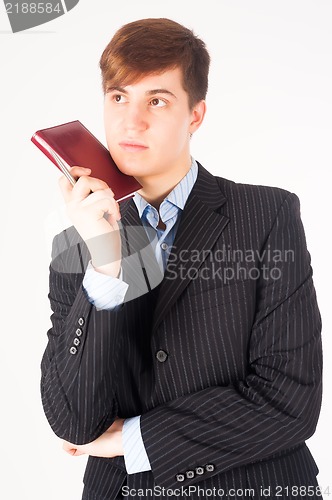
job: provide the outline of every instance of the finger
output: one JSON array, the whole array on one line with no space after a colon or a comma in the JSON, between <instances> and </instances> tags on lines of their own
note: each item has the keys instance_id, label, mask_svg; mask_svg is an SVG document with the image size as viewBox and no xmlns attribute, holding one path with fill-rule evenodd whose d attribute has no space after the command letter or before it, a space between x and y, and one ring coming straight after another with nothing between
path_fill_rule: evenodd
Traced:
<instances>
[{"instance_id":1,"label":"finger","mask_svg":"<svg viewBox=\"0 0 332 500\"><path fill-rule=\"evenodd\" d=\"M64 175L59 178L59 183L60 189L65 200L67 202L70 198L72 192L73 186L69 179ZM91 173L91 169L85 167L75 166L70 168L69 169L70 175L76 180L83 176L89 176Z\"/></svg>"},{"instance_id":2,"label":"finger","mask_svg":"<svg viewBox=\"0 0 332 500\"><path fill-rule=\"evenodd\" d=\"M75 455L76 451L77 451L77 447L71 443L64 441L63 444L63 448L67 453L71 455Z\"/></svg>"},{"instance_id":3,"label":"finger","mask_svg":"<svg viewBox=\"0 0 332 500\"><path fill-rule=\"evenodd\" d=\"M69 169L70 173L76 180L80 177L86 175L90 175L91 173L91 169L86 167L78 166L74 166Z\"/></svg>"},{"instance_id":4,"label":"finger","mask_svg":"<svg viewBox=\"0 0 332 500\"><path fill-rule=\"evenodd\" d=\"M104 216L109 225L111 226L114 231L118 231L119 229L118 220L119 220L117 216L114 214L105 214Z\"/></svg>"},{"instance_id":5,"label":"finger","mask_svg":"<svg viewBox=\"0 0 332 500\"><path fill-rule=\"evenodd\" d=\"M65 451L72 456L79 456L85 454L85 452L80 448L83 448L79 446L68 442L66 441L63 442L63 447L64 451Z\"/></svg>"},{"instance_id":6,"label":"finger","mask_svg":"<svg viewBox=\"0 0 332 500\"><path fill-rule=\"evenodd\" d=\"M94 220L100 220L104 218L107 220L111 219L111 224L115 223L120 220L120 216L119 209L117 203L112 199L106 198L102 198L94 201L91 205L93 208L93 214ZM88 212L91 212L90 204L88 202L84 208L88 218ZM82 206L84 206L85 200L82 202Z\"/></svg>"},{"instance_id":7,"label":"finger","mask_svg":"<svg viewBox=\"0 0 332 500\"><path fill-rule=\"evenodd\" d=\"M115 199L114 194L111 189L108 188L103 190L99 190L89 194L85 199L81 201L82 207L88 207L92 205L100 207L104 213L114 214L119 221L121 217L120 211L119 204Z\"/></svg>"},{"instance_id":8,"label":"finger","mask_svg":"<svg viewBox=\"0 0 332 500\"><path fill-rule=\"evenodd\" d=\"M86 453L82 451L78 448L75 450L75 453L73 453L73 456L80 456L86 454Z\"/></svg>"},{"instance_id":9,"label":"finger","mask_svg":"<svg viewBox=\"0 0 332 500\"><path fill-rule=\"evenodd\" d=\"M83 200L82 201L82 206L88 206L97 202L104 199L105 200L109 200L112 204L116 204L117 203L115 200L113 191L109 188L104 188L106 189L99 189L89 193L89 195Z\"/></svg>"},{"instance_id":10,"label":"finger","mask_svg":"<svg viewBox=\"0 0 332 500\"><path fill-rule=\"evenodd\" d=\"M111 197L115 195L109 187L108 187L107 183L99 179L88 176L81 176L73 187L72 194L72 200L80 201L88 197L90 193L102 190L108 190Z\"/></svg>"},{"instance_id":11,"label":"finger","mask_svg":"<svg viewBox=\"0 0 332 500\"><path fill-rule=\"evenodd\" d=\"M88 196L91 191L95 191L99 189L104 189L108 188L107 184L102 180L90 177L94 181L87 181L81 180L79 184L79 188L76 188L74 192L74 196L77 195L76 198L80 200ZM66 201L70 201L73 190L73 186L64 174L59 180L60 189L65 200ZM84 167L74 166L69 169L71 175L77 182L81 179L85 179L89 177L91 173L91 169Z\"/></svg>"}]
</instances>

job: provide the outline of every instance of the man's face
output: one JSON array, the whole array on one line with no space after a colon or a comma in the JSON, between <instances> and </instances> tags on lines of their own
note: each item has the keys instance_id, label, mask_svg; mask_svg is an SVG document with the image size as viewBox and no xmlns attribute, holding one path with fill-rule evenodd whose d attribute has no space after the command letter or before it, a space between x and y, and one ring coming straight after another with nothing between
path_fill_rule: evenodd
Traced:
<instances>
[{"instance_id":1,"label":"man's face","mask_svg":"<svg viewBox=\"0 0 332 500\"><path fill-rule=\"evenodd\" d=\"M121 171L141 179L168 174L180 168L186 168L190 167L189 135L198 128L197 111L189 109L188 96L182 85L182 74L180 69L176 68L160 74L155 74L144 77L135 84L124 87L110 87L105 95L104 112L104 119L107 143L111 155Z\"/></svg>"}]
</instances>

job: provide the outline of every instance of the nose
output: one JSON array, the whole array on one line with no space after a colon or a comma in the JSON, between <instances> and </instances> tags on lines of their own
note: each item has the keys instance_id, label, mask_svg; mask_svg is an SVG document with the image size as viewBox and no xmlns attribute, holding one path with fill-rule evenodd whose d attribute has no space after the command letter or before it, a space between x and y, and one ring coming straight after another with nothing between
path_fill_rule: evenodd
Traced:
<instances>
[{"instance_id":1,"label":"nose","mask_svg":"<svg viewBox=\"0 0 332 500\"><path fill-rule=\"evenodd\" d=\"M128 132L133 131L143 131L147 129L149 125L148 126L148 121L147 112L144 107L134 103L128 103L124 117L124 122L125 128Z\"/></svg>"}]
</instances>

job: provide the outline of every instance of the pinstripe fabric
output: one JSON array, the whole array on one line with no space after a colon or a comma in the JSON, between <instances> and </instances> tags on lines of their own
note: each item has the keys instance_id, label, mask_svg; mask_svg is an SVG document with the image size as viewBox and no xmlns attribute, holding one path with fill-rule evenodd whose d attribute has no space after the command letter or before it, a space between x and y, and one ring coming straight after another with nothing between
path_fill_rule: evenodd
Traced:
<instances>
[{"instance_id":1,"label":"pinstripe fabric","mask_svg":"<svg viewBox=\"0 0 332 500\"><path fill-rule=\"evenodd\" d=\"M107 459L89 458L85 479L86 491L94 492L95 500L116 499L124 480L132 488L155 486L169 488L188 487L254 488L253 498L267 498L260 489L266 486L316 485L317 466L304 442L315 430L321 404L321 325L312 278L312 273L296 195L277 188L243 185L213 176L199 165L199 175L184 209L164 278L157 287L146 285L148 293L135 296L116 311L97 311L88 301L82 289L83 273L89 258L85 246L72 228L60 235L54 240L54 257L50 270L50 298L53 312L49 341L42 362L42 396L45 413L55 433L69 441L79 443L91 441L108 428L116 415L126 418L141 414L141 432L153 471L126 476L123 458ZM131 229L137 237L130 251L138 251L148 244L146 235L139 232L140 221L134 202L122 203L122 221L125 231ZM128 269L124 268L124 280L129 282L129 291L137 286L138 268L133 265ZM76 354L70 354L78 327L82 331ZM145 276L149 277L149 265L156 266L152 258L145 261ZM165 354L162 362L156 355L159 350ZM129 246L124 242L123 250L129 252ZM317 498L308 494L301 498Z\"/></svg>"},{"instance_id":2,"label":"pinstripe fabric","mask_svg":"<svg viewBox=\"0 0 332 500\"><path fill-rule=\"evenodd\" d=\"M191 190L197 178L198 172L198 166L196 161L192 159L191 167L186 175L167 196L161 204L159 208L159 212L144 199L139 193L135 193L133 200L135 203L143 226L147 228L147 235L162 273L164 274L168 259L179 223L182 212ZM131 419L125 419L122 433L124 454L126 469L129 474L151 470L150 465L141 436L140 425L140 417L136 416ZM159 217L159 213L162 221L166 226L165 230L158 229ZM151 240L151 227L155 230L156 237ZM166 244L166 248L162 247Z\"/></svg>"}]
</instances>

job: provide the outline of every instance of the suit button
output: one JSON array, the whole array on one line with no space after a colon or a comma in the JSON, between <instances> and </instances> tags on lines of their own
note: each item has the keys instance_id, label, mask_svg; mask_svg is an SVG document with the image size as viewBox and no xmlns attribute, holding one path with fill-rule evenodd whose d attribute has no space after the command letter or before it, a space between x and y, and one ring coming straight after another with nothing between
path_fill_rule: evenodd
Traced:
<instances>
[{"instance_id":1,"label":"suit button","mask_svg":"<svg viewBox=\"0 0 332 500\"><path fill-rule=\"evenodd\" d=\"M202 467L197 467L195 470L197 475L201 475L204 474L204 468Z\"/></svg>"},{"instance_id":2,"label":"suit button","mask_svg":"<svg viewBox=\"0 0 332 500\"><path fill-rule=\"evenodd\" d=\"M81 326L83 326L85 321L83 317L80 317L78 320L78 324Z\"/></svg>"},{"instance_id":3,"label":"suit button","mask_svg":"<svg viewBox=\"0 0 332 500\"><path fill-rule=\"evenodd\" d=\"M213 472L215 470L215 466L212 464L207 464L205 467L206 471L209 472Z\"/></svg>"},{"instance_id":4,"label":"suit button","mask_svg":"<svg viewBox=\"0 0 332 500\"><path fill-rule=\"evenodd\" d=\"M77 348L75 347L71 347L70 349L70 353L73 355L75 355L77 352Z\"/></svg>"},{"instance_id":5,"label":"suit button","mask_svg":"<svg viewBox=\"0 0 332 500\"><path fill-rule=\"evenodd\" d=\"M83 333L82 329L78 328L77 328L75 334L76 332L76 334L79 338Z\"/></svg>"},{"instance_id":6,"label":"suit button","mask_svg":"<svg viewBox=\"0 0 332 500\"><path fill-rule=\"evenodd\" d=\"M182 474L177 474L176 476L176 480L179 482L183 482L185 480L185 476Z\"/></svg>"},{"instance_id":7,"label":"suit button","mask_svg":"<svg viewBox=\"0 0 332 500\"><path fill-rule=\"evenodd\" d=\"M163 350L158 350L156 354L156 357L159 362L165 362L167 360L168 356L168 354Z\"/></svg>"},{"instance_id":8,"label":"suit button","mask_svg":"<svg viewBox=\"0 0 332 500\"><path fill-rule=\"evenodd\" d=\"M189 480L190 479L194 478L195 474L193 470L190 470L186 472L186 476Z\"/></svg>"}]
</instances>

